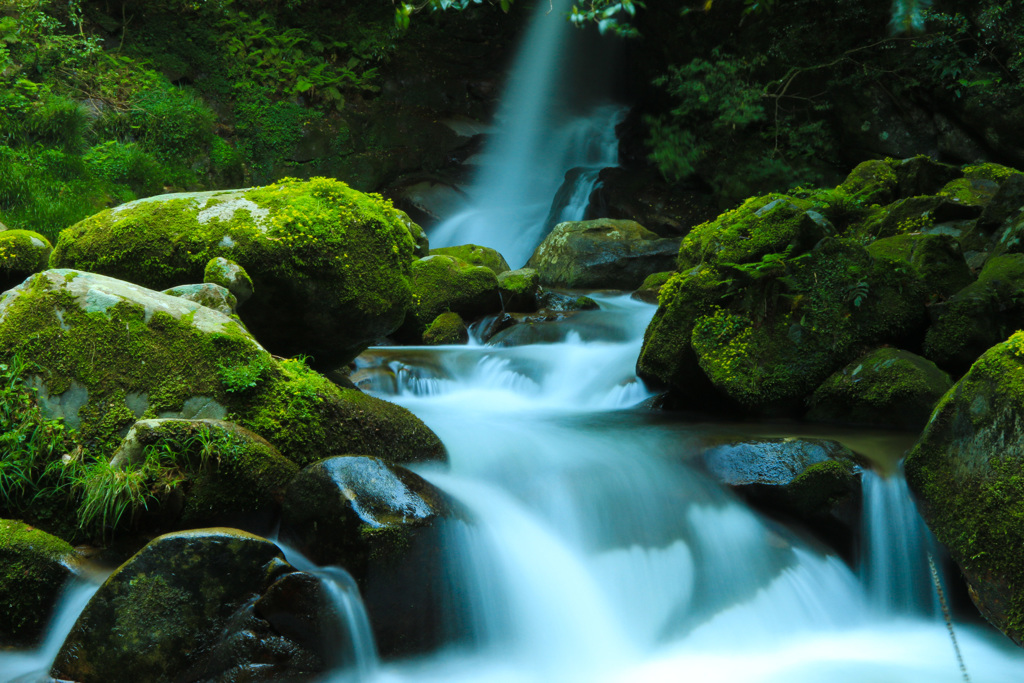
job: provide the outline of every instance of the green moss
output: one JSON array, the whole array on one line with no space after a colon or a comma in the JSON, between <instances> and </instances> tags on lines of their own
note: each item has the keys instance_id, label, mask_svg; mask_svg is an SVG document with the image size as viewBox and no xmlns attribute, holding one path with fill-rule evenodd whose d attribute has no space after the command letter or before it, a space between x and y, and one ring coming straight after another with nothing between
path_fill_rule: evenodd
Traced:
<instances>
[{"instance_id":1,"label":"green moss","mask_svg":"<svg viewBox=\"0 0 1024 683\"><path fill-rule=\"evenodd\" d=\"M888 204L896 198L898 181L896 173L891 165L881 160L869 160L857 165L838 188L848 195L857 197L867 204Z\"/></svg>"},{"instance_id":2,"label":"green moss","mask_svg":"<svg viewBox=\"0 0 1024 683\"><path fill-rule=\"evenodd\" d=\"M423 335L423 344L430 345L465 344L468 340L468 331L460 316L456 313L448 312L440 315L428 326Z\"/></svg>"},{"instance_id":3,"label":"green moss","mask_svg":"<svg viewBox=\"0 0 1024 683\"><path fill-rule=\"evenodd\" d=\"M255 293L242 318L263 342L284 356L305 351L323 364L348 360L376 338L398 327L411 298L408 276L415 240L391 204L378 196L362 194L335 180L316 178L306 182L290 180L250 190L161 196L104 211L63 231L51 258L51 265L71 267L107 275L160 290L186 282L202 282L208 262L219 256L236 261L253 278Z\"/></svg>"},{"instance_id":4,"label":"green moss","mask_svg":"<svg viewBox=\"0 0 1024 683\"><path fill-rule=\"evenodd\" d=\"M877 240L868 245L867 250L873 258L887 261L893 270L911 270L918 276L925 291L931 301L945 299L969 284L973 279L959 246L955 239L945 235L905 234Z\"/></svg>"},{"instance_id":5,"label":"green moss","mask_svg":"<svg viewBox=\"0 0 1024 683\"><path fill-rule=\"evenodd\" d=\"M786 500L789 507L802 518L809 519L826 515L840 502L854 493L855 489L853 464L848 461L828 460L810 465L786 486Z\"/></svg>"},{"instance_id":6,"label":"green moss","mask_svg":"<svg viewBox=\"0 0 1024 683\"><path fill-rule=\"evenodd\" d=\"M458 246L430 249L430 255L438 254L454 257L471 265L485 267L491 270L496 276L511 270L509 266L501 254L494 249L472 244Z\"/></svg>"},{"instance_id":7,"label":"green moss","mask_svg":"<svg viewBox=\"0 0 1024 683\"><path fill-rule=\"evenodd\" d=\"M203 282L219 285L230 291L241 300L248 299L254 291L254 286L251 278L243 268L232 261L222 257L215 257L208 262L203 272Z\"/></svg>"},{"instance_id":8,"label":"green moss","mask_svg":"<svg viewBox=\"0 0 1024 683\"><path fill-rule=\"evenodd\" d=\"M38 233L26 230L0 230L0 289L5 289L20 282L30 275L45 269L52 249L50 242L43 236Z\"/></svg>"},{"instance_id":9,"label":"green moss","mask_svg":"<svg viewBox=\"0 0 1024 683\"><path fill-rule=\"evenodd\" d=\"M69 565L75 561L76 553L69 543L19 521L0 519L0 603L4 616L0 623L0 644L24 646L38 642L42 637L50 615L64 583L71 575Z\"/></svg>"},{"instance_id":10,"label":"green moss","mask_svg":"<svg viewBox=\"0 0 1024 683\"><path fill-rule=\"evenodd\" d=\"M965 166L962 170L965 178L972 180L976 179L993 181L999 183L1014 175L1020 174L1021 172L1013 168L994 163L984 163Z\"/></svg>"},{"instance_id":11,"label":"green moss","mask_svg":"<svg viewBox=\"0 0 1024 683\"><path fill-rule=\"evenodd\" d=\"M403 339L414 342L419 342L427 325L444 312L455 312L468 321L483 315L502 310L497 279L492 270L482 266L473 266L452 256L442 255L432 255L412 263L412 283L414 303L400 332Z\"/></svg>"},{"instance_id":12,"label":"green moss","mask_svg":"<svg viewBox=\"0 0 1024 683\"><path fill-rule=\"evenodd\" d=\"M1020 563L1019 548L1024 547L1024 438L1019 398L1024 395L1024 333L1018 333L984 353L937 407L926 430L906 460L907 481L921 499L928 524L963 571L985 616L1020 645L1024 640L1024 567Z\"/></svg>"}]
</instances>

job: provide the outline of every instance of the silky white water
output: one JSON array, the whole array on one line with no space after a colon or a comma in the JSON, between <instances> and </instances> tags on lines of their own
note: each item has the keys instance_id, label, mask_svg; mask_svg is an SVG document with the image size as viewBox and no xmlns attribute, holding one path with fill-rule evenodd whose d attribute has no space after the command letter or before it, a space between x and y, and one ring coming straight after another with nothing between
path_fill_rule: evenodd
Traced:
<instances>
[{"instance_id":1,"label":"silky white water","mask_svg":"<svg viewBox=\"0 0 1024 683\"><path fill-rule=\"evenodd\" d=\"M574 320L587 339L563 322L562 342L511 347L388 348L371 350L358 361L365 368L377 367L376 392L416 412L442 439L449 450L450 467L420 472L472 512L472 527L448 540L453 573L472 597L458 601L474 634L472 642L408 662L383 664L374 681L690 681L818 683L822 681L952 682L962 680L944 622L930 611L930 592L903 603L896 592L932 590L916 515L900 483L867 477L868 534L863 551L906 566L872 569L869 556L860 576L837 557L805 544L788 530L760 517L705 476L683 425L655 424L631 407L647 396L632 370L652 308L623 297L598 297L603 310L578 314ZM973 682L1010 683L1024 677L1024 653L987 629L957 624L957 635ZM890 514L889 523L908 528L877 529ZM899 576L887 590L876 583Z\"/></svg>"}]
</instances>

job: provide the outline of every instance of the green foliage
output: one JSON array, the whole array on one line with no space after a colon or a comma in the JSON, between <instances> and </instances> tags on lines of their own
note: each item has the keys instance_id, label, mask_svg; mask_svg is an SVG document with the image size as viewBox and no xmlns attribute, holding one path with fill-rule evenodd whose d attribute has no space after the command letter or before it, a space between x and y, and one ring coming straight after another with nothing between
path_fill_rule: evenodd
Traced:
<instances>
[{"instance_id":1,"label":"green foliage","mask_svg":"<svg viewBox=\"0 0 1024 683\"><path fill-rule=\"evenodd\" d=\"M245 365L220 366L218 372L225 390L230 393L242 393L257 386L267 378L272 371L272 367L266 358L262 356L258 356Z\"/></svg>"},{"instance_id":2,"label":"green foliage","mask_svg":"<svg viewBox=\"0 0 1024 683\"><path fill-rule=\"evenodd\" d=\"M0 365L0 509L4 516L20 516L31 508L57 504L70 495L70 489L81 453L72 435L60 421L45 419L35 399L36 391L27 384L27 376L32 369L16 353Z\"/></svg>"}]
</instances>

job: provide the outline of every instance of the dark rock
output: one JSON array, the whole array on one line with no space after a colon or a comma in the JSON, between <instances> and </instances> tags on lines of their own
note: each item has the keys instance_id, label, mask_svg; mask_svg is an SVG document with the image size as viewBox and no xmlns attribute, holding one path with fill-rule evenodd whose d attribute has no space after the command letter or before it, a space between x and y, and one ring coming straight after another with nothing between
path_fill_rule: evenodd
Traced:
<instances>
[{"instance_id":1,"label":"dark rock","mask_svg":"<svg viewBox=\"0 0 1024 683\"><path fill-rule=\"evenodd\" d=\"M718 213L708 194L693 190L681 190L665 182L653 168L632 169L609 167L600 172L598 185L593 192L585 216L587 220L602 218L635 221L663 237L675 237L684 235L690 228L714 217Z\"/></svg>"}]
</instances>

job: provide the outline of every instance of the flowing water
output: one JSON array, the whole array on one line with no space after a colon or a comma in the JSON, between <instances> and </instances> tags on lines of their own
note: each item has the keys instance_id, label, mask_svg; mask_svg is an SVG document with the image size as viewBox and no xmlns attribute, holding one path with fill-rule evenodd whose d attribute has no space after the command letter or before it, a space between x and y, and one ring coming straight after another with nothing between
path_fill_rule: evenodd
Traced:
<instances>
[{"instance_id":1,"label":"flowing water","mask_svg":"<svg viewBox=\"0 0 1024 683\"><path fill-rule=\"evenodd\" d=\"M467 347L371 349L358 360L371 392L412 409L441 437L449 450L450 466L419 471L464 506L471 521L450 523L445 529L446 575L439 578L449 598L437 618L446 625L453 646L417 659L378 663L363 608L345 572L308 566L299 556L288 555L298 566L317 572L334 599L339 643L338 669L328 680L385 683L436 681L539 682L687 681L705 683L951 683L963 680L944 623L936 614L926 554L932 548L900 477L865 474L864 533L859 573L828 552L756 513L707 477L700 464L699 436L710 428L659 419L636 407L650 395L633 370L653 308L627 297L595 296L602 307L489 346L476 339ZM563 56L567 27L558 14L569 0L554 0L551 16L543 11L531 30L503 109L509 130L495 142L477 188L477 215L457 217L431 235L434 245L474 242L498 248L514 266L524 262L554 220L579 219L587 190L568 186L609 162L610 133L621 112L605 103L572 119L559 101L559 78L549 73ZM1016 683L1024 678L1024 653L990 629L958 623L956 635L974 683ZM45 645L31 653L0 653L0 681L44 671L94 586L75 584L59 607ZM567 170L586 166L575 172L552 200ZM584 144L570 143L568 129Z\"/></svg>"}]
</instances>

